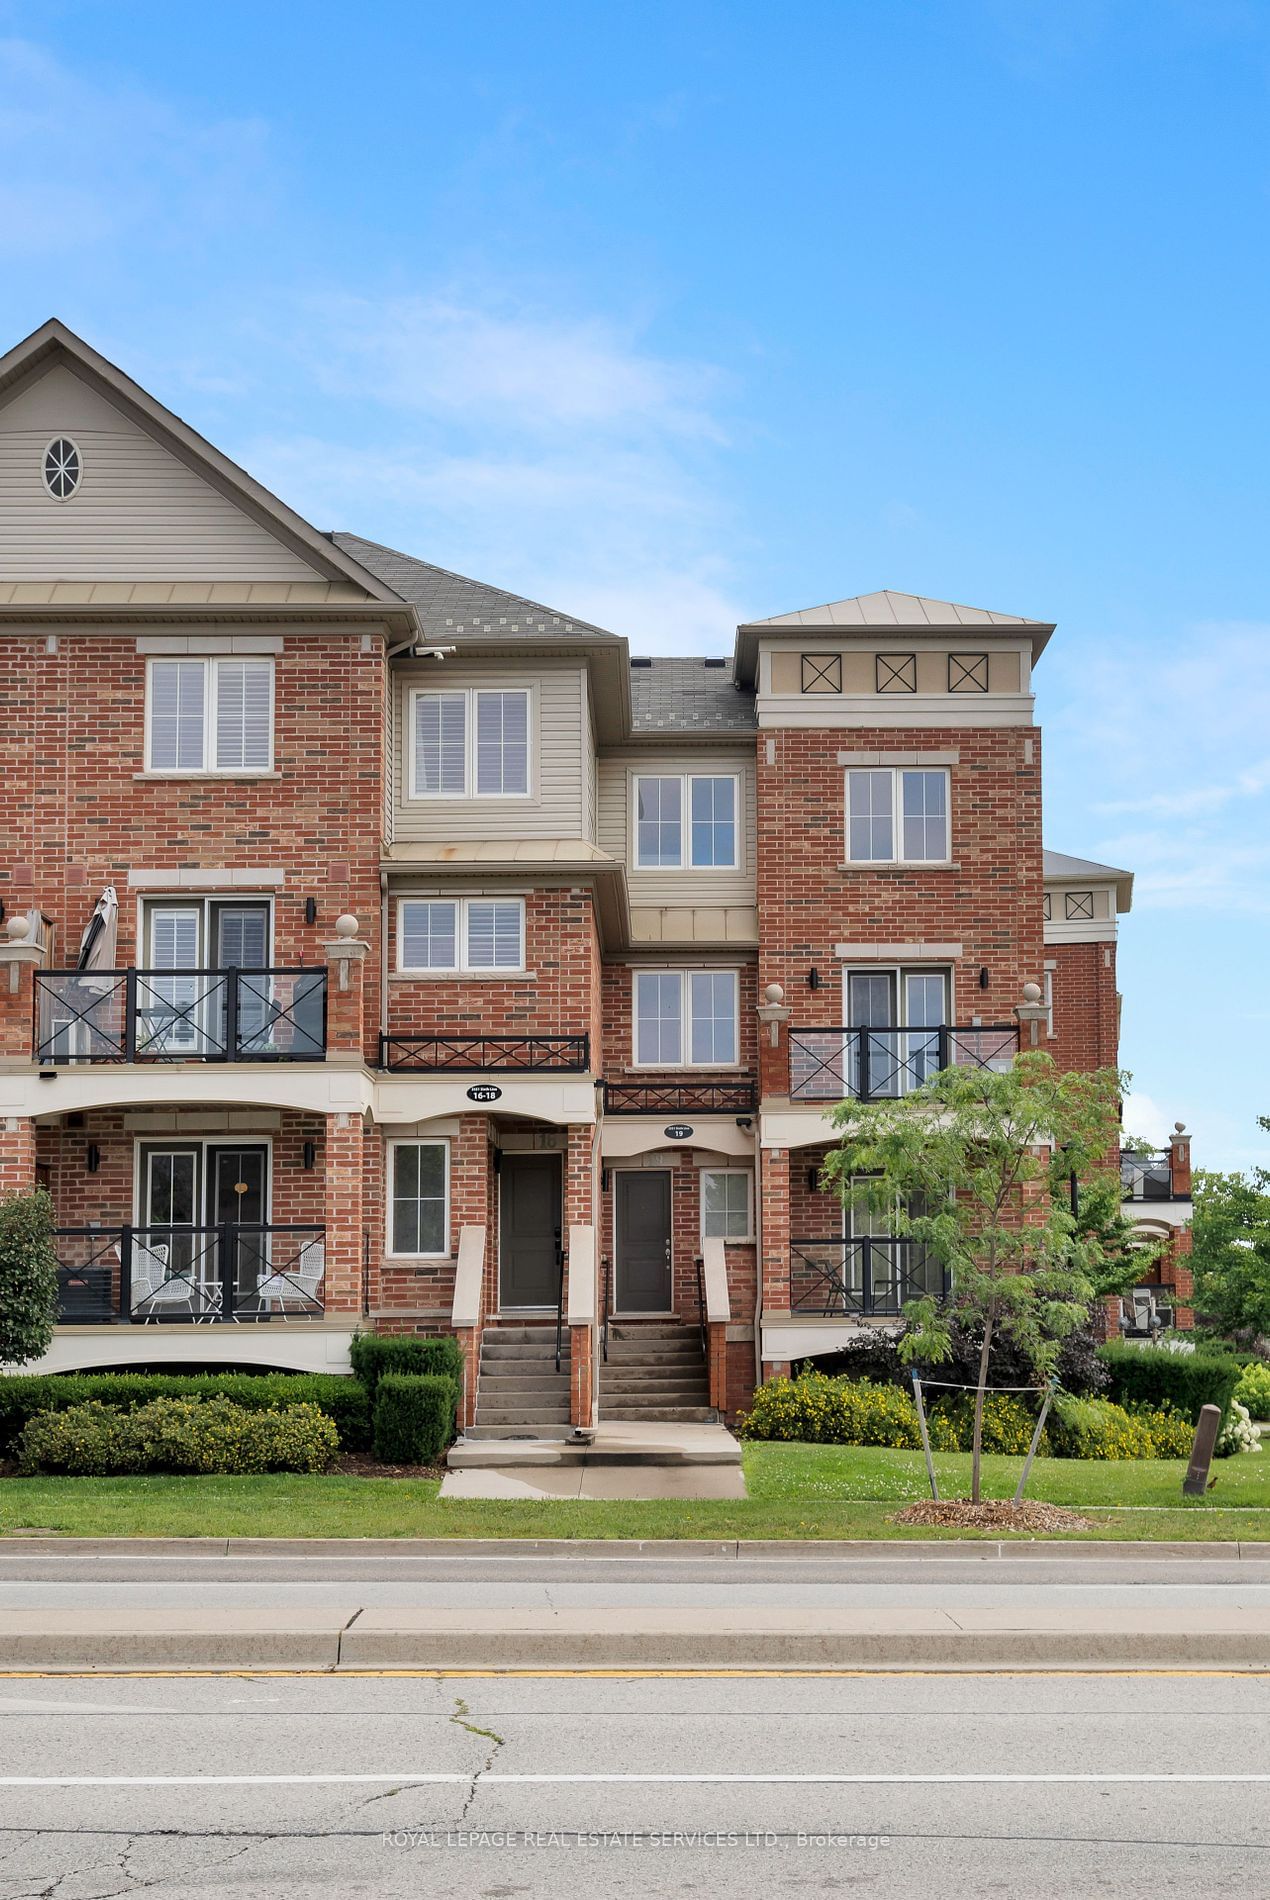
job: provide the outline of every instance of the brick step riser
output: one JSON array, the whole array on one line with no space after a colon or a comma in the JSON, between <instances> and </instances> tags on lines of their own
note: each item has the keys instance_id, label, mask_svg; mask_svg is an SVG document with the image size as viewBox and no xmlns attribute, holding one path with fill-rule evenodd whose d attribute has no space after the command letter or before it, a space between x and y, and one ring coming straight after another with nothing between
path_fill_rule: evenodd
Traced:
<instances>
[{"instance_id":1,"label":"brick step riser","mask_svg":"<svg viewBox=\"0 0 1270 1900\"><path fill-rule=\"evenodd\" d=\"M713 1408L706 1406L654 1407L636 1407L620 1405L601 1405L600 1421L644 1423L717 1423L717 1415Z\"/></svg>"}]
</instances>

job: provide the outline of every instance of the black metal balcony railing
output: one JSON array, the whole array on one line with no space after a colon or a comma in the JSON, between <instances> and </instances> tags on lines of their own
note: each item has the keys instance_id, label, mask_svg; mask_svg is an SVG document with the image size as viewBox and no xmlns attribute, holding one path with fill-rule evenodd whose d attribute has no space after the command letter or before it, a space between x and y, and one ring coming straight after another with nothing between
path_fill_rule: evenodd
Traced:
<instances>
[{"instance_id":1,"label":"black metal balcony railing","mask_svg":"<svg viewBox=\"0 0 1270 1900\"><path fill-rule=\"evenodd\" d=\"M944 1025L920 1028L870 1027L801 1028L789 1030L790 1099L816 1101L895 1099L923 1085L941 1070L956 1066L1008 1069L1018 1051L1018 1024L960 1027Z\"/></svg>"},{"instance_id":2,"label":"black metal balcony railing","mask_svg":"<svg viewBox=\"0 0 1270 1900\"><path fill-rule=\"evenodd\" d=\"M753 1080L719 1081L702 1080L670 1083L604 1083L605 1111L611 1115L668 1114L672 1115L712 1113L749 1114L755 1112L757 1096Z\"/></svg>"},{"instance_id":3,"label":"black metal balcony railing","mask_svg":"<svg viewBox=\"0 0 1270 1900\"><path fill-rule=\"evenodd\" d=\"M58 1263L59 1315L62 1323L236 1322L319 1315L324 1311L325 1228L317 1226L227 1222L203 1227L184 1225L106 1228L61 1228L54 1231Z\"/></svg>"},{"instance_id":4,"label":"black metal balcony railing","mask_svg":"<svg viewBox=\"0 0 1270 1900\"><path fill-rule=\"evenodd\" d=\"M554 1071L559 1072L586 1072L590 1065L588 1035L477 1035L382 1035L380 1039L380 1067L384 1069L465 1073Z\"/></svg>"},{"instance_id":5,"label":"black metal balcony railing","mask_svg":"<svg viewBox=\"0 0 1270 1900\"><path fill-rule=\"evenodd\" d=\"M181 971L46 971L35 974L34 1059L45 1064L210 1061L322 1060L326 1047L327 974L325 968L305 967L292 969Z\"/></svg>"},{"instance_id":6,"label":"black metal balcony railing","mask_svg":"<svg viewBox=\"0 0 1270 1900\"><path fill-rule=\"evenodd\" d=\"M889 1237L838 1237L790 1239L790 1310L832 1317L898 1316L906 1302L921 1297L947 1298L950 1288L948 1273L924 1243Z\"/></svg>"},{"instance_id":7,"label":"black metal balcony railing","mask_svg":"<svg viewBox=\"0 0 1270 1900\"><path fill-rule=\"evenodd\" d=\"M1128 1152L1121 1155L1121 1172L1122 1200L1127 1201L1165 1201L1180 1197L1175 1196L1172 1179L1172 1156L1169 1150L1154 1153Z\"/></svg>"}]
</instances>

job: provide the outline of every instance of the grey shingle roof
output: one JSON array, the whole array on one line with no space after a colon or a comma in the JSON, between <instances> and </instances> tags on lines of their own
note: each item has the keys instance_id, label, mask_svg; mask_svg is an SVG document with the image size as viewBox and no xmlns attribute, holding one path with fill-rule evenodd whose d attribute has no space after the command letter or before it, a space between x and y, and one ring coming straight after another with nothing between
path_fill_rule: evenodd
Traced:
<instances>
[{"instance_id":1,"label":"grey shingle roof","mask_svg":"<svg viewBox=\"0 0 1270 1900\"><path fill-rule=\"evenodd\" d=\"M731 660L714 666L699 658L656 657L649 661L631 662L632 727L635 732L744 732L756 729L754 694L736 689Z\"/></svg>"},{"instance_id":2,"label":"grey shingle roof","mask_svg":"<svg viewBox=\"0 0 1270 1900\"><path fill-rule=\"evenodd\" d=\"M346 532L335 532L330 537L336 546L362 564L417 609L427 635L433 638L492 639L575 636L588 639L617 639L605 629L488 584L479 582Z\"/></svg>"}]
</instances>

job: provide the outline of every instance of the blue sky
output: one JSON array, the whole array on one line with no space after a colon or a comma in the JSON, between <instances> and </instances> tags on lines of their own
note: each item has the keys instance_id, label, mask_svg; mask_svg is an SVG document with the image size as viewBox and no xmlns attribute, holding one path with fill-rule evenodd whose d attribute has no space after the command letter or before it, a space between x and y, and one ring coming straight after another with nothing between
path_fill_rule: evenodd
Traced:
<instances>
[{"instance_id":1,"label":"blue sky","mask_svg":"<svg viewBox=\"0 0 1270 1900\"><path fill-rule=\"evenodd\" d=\"M1122 934L1123 1059L1136 1076L1130 1126L1156 1136L1183 1117L1207 1166L1270 1159L1254 1117L1270 1110L1270 698L1267 512L1270 501L1270 5L1232 0L985 0L606 5L484 0L472 4L22 5L0 0L0 340L58 314L319 525L349 528L599 620L645 651L727 651L736 621L889 585L1058 621L1038 675L1051 846L1134 868L1138 893Z\"/></svg>"}]
</instances>

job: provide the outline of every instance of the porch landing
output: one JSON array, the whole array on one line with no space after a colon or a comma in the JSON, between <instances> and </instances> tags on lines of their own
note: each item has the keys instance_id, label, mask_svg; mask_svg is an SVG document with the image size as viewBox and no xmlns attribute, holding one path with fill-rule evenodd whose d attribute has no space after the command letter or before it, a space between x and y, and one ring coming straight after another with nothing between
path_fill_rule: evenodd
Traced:
<instances>
[{"instance_id":1,"label":"porch landing","mask_svg":"<svg viewBox=\"0 0 1270 1900\"><path fill-rule=\"evenodd\" d=\"M725 1427L717 1423L608 1421L599 1423L586 1439L460 1440L449 1450L449 1473L442 1486L442 1496L602 1495L640 1497L679 1495L744 1496L740 1444ZM623 1471L630 1473L677 1473L682 1477L733 1474L739 1488L696 1492L674 1489L591 1491L591 1485L605 1475ZM562 1491L558 1482L534 1492L540 1474L565 1470L585 1476L583 1489ZM507 1490L457 1488L451 1480L478 1473L514 1486Z\"/></svg>"}]
</instances>

